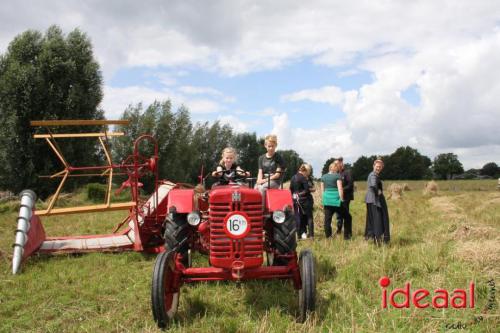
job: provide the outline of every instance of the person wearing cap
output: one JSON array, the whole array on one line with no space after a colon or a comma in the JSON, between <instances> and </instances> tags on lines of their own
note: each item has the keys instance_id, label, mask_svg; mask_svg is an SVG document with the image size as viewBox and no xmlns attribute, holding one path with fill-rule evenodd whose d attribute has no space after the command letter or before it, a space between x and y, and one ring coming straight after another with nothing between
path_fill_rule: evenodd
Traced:
<instances>
[{"instance_id":1,"label":"person wearing cap","mask_svg":"<svg viewBox=\"0 0 500 333\"><path fill-rule=\"evenodd\" d=\"M336 159L339 163L340 169L340 177L342 184L344 195L344 199L341 204L343 210L343 214L337 214L337 229L336 233L340 234L344 225L344 239L350 239L352 236L352 217L350 213L350 201L354 200L353 193L353 181L352 176L350 171L345 169L343 158L344 157L340 157Z\"/></svg>"},{"instance_id":2,"label":"person wearing cap","mask_svg":"<svg viewBox=\"0 0 500 333\"><path fill-rule=\"evenodd\" d=\"M367 192L365 198L367 209L365 232L365 239L368 240L373 239L376 244L380 245L382 241L387 244L390 240L389 217L387 205L383 192L382 182L379 175L385 165L379 157L374 161L373 170L369 175L367 179Z\"/></svg>"}]
</instances>

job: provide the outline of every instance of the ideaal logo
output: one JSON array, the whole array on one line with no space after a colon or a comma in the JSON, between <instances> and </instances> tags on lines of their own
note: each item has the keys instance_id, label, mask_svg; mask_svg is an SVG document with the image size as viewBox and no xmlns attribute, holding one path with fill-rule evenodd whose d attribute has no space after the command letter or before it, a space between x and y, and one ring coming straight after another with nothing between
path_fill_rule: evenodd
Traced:
<instances>
[{"instance_id":1,"label":"ideaal logo","mask_svg":"<svg viewBox=\"0 0 500 333\"><path fill-rule=\"evenodd\" d=\"M382 288L382 300L381 304L384 309L388 307L388 303L395 308L408 308L412 305L418 308L423 308L432 307L438 309L447 308L450 306L457 309L466 308L475 308L475 284L471 281L469 284L469 289L454 289L451 293L444 289L436 289L432 292L423 288L412 290L410 282L406 282L404 288L395 288L388 294L387 288L391 282L389 278L385 276L379 279L379 283ZM395 299L397 295L401 295L404 299L402 302L398 303ZM425 299L431 294L431 302L429 302Z\"/></svg>"}]
</instances>

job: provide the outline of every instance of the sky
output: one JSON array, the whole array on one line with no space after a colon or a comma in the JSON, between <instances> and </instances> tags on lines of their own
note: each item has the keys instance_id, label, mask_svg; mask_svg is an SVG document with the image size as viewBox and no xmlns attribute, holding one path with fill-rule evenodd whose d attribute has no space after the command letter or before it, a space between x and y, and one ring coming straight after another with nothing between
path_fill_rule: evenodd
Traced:
<instances>
[{"instance_id":1,"label":"sky","mask_svg":"<svg viewBox=\"0 0 500 333\"><path fill-rule=\"evenodd\" d=\"M53 1L3 1L0 10L0 54L4 54L15 36L31 28L44 32L55 23L66 33L78 28L87 34L93 45L94 54L101 67L104 81L104 98L101 105L108 119L118 119L128 105L140 102L144 104L170 99L175 107L185 105L191 112L193 122L217 121L230 124L236 132L256 132L260 137L272 132L278 135L278 149L293 149L318 172L329 157L343 156L346 162L353 162L360 156L391 154L400 146L411 146L432 159L440 153L454 152L466 168L479 168L491 161L500 163L500 2L479 0L351 1L324 0L294 1L193 1L189 0L149 1Z\"/></svg>"}]
</instances>

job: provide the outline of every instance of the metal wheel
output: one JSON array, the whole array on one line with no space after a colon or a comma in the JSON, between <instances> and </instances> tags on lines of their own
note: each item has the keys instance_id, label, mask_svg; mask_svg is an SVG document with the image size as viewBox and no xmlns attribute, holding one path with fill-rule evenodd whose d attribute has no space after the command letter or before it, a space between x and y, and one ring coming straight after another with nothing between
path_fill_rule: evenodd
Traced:
<instances>
[{"instance_id":1,"label":"metal wheel","mask_svg":"<svg viewBox=\"0 0 500 333\"><path fill-rule=\"evenodd\" d=\"M175 252L171 251L166 251L159 255L156 260L153 273L151 298L153 317L159 328L165 328L173 319L178 307L179 297L179 287L174 285Z\"/></svg>"}]
</instances>

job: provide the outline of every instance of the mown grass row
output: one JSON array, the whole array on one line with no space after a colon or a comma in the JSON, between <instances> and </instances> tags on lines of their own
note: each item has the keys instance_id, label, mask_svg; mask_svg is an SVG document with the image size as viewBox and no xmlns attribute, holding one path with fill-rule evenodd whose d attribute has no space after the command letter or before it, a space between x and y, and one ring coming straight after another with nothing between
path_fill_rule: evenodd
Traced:
<instances>
[{"instance_id":1,"label":"mown grass row","mask_svg":"<svg viewBox=\"0 0 500 333\"><path fill-rule=\"evenodd\" d=\"M299 249L312 248L317 259L318 299L316 315L303 324L296 323L297 296L290 283L285 281L256 281L240 284L225 282L182 286L178 319L168 331L173 332L428 332L446 331L446 324L469 323L468 332L496 332L499 322L498 302L494 310L485 310L491 292L486 282L493 278L499 284L500 255L499 250L500 192L496 192L494 181L439 183L441 190L437 197L422 196L423 182L409 182L412 191L404 193L403 200L389 202L392 233L392 245L379 247L364 241L365 207L362 201L364 184L359 184L356 200L352 204L354 239L347 242L340 237L328 240L324 238L322 228L322 212L318 206L315 212L316 236L314 240L299 241ZM30 258L19 276L11 276L10 259L16 212L4 212L0 217L0 332L32 331L37 332L157 332L150 310L150 282L155 256L138 253L43 256ZM439 287L450 290L467 287L470 280L476 281L476 308L463 310L447 309L381 309L381 289L377 282L381 276L391 277L391 287L403 287L408 280L413 287L433 290ZM49 235L109 232L120 219L120 212L43 219ZM206 265L206 257L195 256L195 265ZM484 320L474 325L473 320L481 315Z\"/></svg>"}]
</instances>

